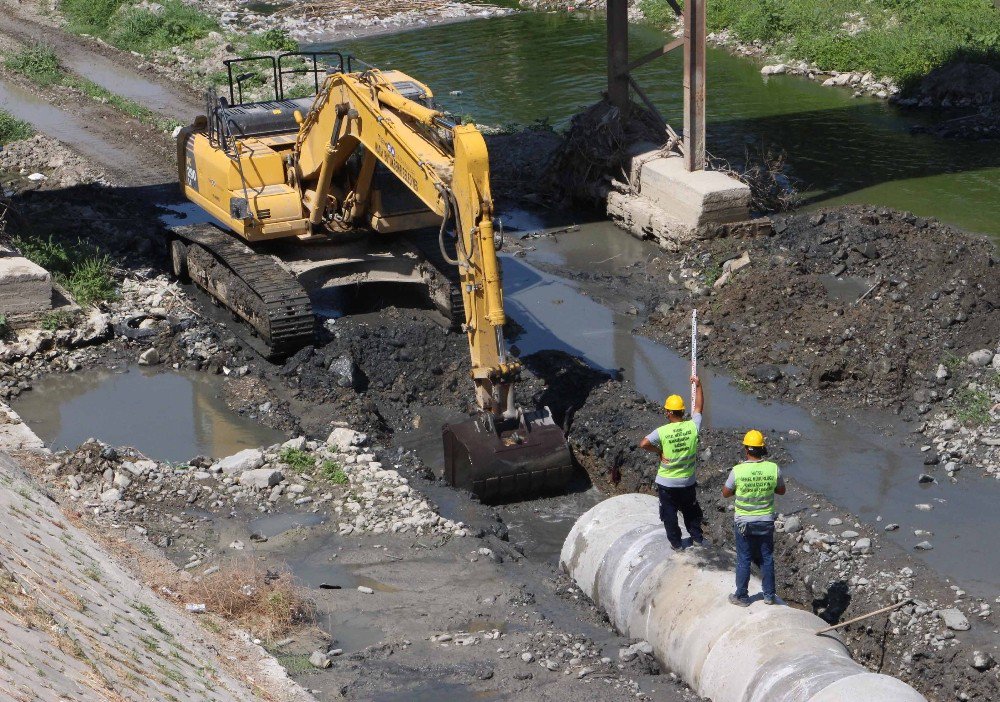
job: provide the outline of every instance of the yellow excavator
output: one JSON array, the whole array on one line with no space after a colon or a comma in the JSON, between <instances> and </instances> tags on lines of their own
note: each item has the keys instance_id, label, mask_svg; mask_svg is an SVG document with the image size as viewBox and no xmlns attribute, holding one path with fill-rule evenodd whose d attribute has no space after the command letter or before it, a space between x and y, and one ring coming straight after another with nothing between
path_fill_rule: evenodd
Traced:
<instances>
[{"instance_id":1,"label":"yellow excavator","mask_svg":"<svg viewBox=\"0 0 1000 702\"><path fill-rule=\"evenodd\" d=\"M174 275L192 281L242 320L253 331L253 344L267 357L284 357L315 341L313 302L325 291L367 283L414 284L467 335L471 358L471 379L479 414L474 420L443 426L445 479L487 501L501 501L561 490L572 476L571 458L565 437L547 409L526 412L516 405L514 390L522 366L506 349L501 268L496 254L502 235L495 230L486 144L476 126L455 124L434 107L430 88L399 71L382 71L338 52L291 52L280 55L227 60L228 97L209 91L206 113L177 134L178 174L185 196L203 210L208 221L170 229L169 246ZM244 85L273 86L273 100L243 101ZM286 97L286 83L300 85L311 82L313 96Z\"/></svg>"}]
</instances>

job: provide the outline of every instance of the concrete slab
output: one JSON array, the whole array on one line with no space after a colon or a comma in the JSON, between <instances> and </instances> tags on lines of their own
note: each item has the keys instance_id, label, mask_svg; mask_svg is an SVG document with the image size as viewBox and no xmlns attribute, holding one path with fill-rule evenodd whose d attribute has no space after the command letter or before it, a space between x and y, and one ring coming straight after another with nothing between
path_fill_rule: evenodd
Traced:
<instances>
[{"instance_id":1,"label":"concrete slab","mask_svg":"<svg viewBox=\"0 0 1000 702\"><path fill-rule=\"evenodd\" d=\"M607 214L618 225L639 239L652 240L668 251L679 251L688 241L726 234L732 227L753 229L754 222L750 222L751 191L747 185L718 171L687 172L684 168L682 158L648 144L636 144L630 151L631 157L628 166L628 183L617 181L612 183L606 195Z\"/></svg>"},{"instance_id":2,"label":"concrete slab","mask_svg":"<svg viewBox=\"0 0 1000 702\"><path fill-rule=\"evenodd\" d=\"M5 403L0 402L0 451L15 451L31 449L42 449L45 443L24 423L19 415Z\"/></svg>"},{"instance_id":3,"label":"concrete slab","mask_svg":"<svg viewBox=\"0 0 1000 702\"><path fill-rule=\"evenodd\" d=\"M0 314L15 315L47 311L51 309L52 301L52 282L50 274L43 268L25 258L18 256L0 257Z\"/></svg>"},{"instance_id":4,"label":"concrete slab","mask_svg":"<svg viewBox=\"0 0 1000 702\"><path fill-rule=\"evenodd\" d=\"M749 219L750 193L749 186L718 171L701 171L689 172L685 170L682 158L674 155L664 156L657 154L656 158L635 157L641 161L638 188L639 194L674 219L690 227L735 222Z\"/></svg>"}]
</instances>

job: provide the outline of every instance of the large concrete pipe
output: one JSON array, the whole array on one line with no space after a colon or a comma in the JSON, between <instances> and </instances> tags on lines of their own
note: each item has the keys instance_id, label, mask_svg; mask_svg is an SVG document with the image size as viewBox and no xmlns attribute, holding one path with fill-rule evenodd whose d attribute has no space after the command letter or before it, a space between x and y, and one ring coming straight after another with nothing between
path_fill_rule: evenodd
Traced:
<instances>
[{"instance_id":1,"label":"large concrete pipe","mask_svg":"<svg viewBox=\"0 0 1000 702\"><path fill-rule=\"evenodd\" d=\"M649 641L661 663L681 676L698 694L718 702L927 702L923 696L896 678L870 672L852 660L844 642L834 633L817 636L815 632L827 624L811 613L785 606L768 606L757 600L748 609L731 605L726 598L734 589L732 556L709 547L696 554L671 550L659 519L656 497L631 493L605 500L580 517L566 538L560 561L582 590L604 609L621 634ZM758 578L751 581L751 593L761 588Z\"/></svg>"}]
</instances>

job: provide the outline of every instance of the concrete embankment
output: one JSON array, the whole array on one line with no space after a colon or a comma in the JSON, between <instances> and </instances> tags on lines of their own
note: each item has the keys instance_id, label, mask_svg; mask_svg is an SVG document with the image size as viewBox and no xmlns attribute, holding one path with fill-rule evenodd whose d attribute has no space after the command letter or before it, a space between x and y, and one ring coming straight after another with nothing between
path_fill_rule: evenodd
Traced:
<instances>
[{"instance_id":1,"label":"concrete embankment","mask_svg":"<svg viewBox=\"0 0 1000 702\"><path fill-rule=\"evenodd\" d=\"M770 607L757 600L748 610L728 604L727 596L732 590L732 565L730 556L710 548L698 554L672 552L657 516L655 497L630 493L601 502L579 518L566 540L559 560L585 593L604 610L621 633L648 641L661 661L680 676L700 694L717 702L921 702L926 698L895 678L870 672L853 660L841 639L836 634L815 635L826 623L811 613L785 606ZM750 592L760 588L759 580L753 579Z\"/></svg>"},{"instance_id":2,"label":"concrete embankment","mask_svg":"<svg viewBox=\"0 0 1000 702\"><path fill-rule=\"evenodd\" d=\"M0 510L5 528L0 541L0 698L44 700L186 700L223 701L260 699L261 688L256 691L219 667L207 634L179 610L167 604L120 566L106 549L72 523L48 494L37 489L30 477L9 454L0 452ZM14 413L0 403L0 450L38 447L40 443ZM251 662L257 682L279 685L282 677L286 688L270 698L303 701L313 698L289 682L275 661L264 659Z\"/></svg>"}]
</instances>

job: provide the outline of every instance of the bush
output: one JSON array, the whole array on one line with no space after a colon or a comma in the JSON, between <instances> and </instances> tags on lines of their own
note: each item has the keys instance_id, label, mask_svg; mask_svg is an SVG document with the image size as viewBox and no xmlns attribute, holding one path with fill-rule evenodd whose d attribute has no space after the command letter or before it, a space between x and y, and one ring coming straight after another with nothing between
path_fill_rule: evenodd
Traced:
<instances>
[{"instance_id":1,"label":"bush","mask_svg":"<svg viewBox=\"0 0 1000 702\"><path fill-rule=\"evenodd\" d=\"M26 139L32 136L34 132L31 126L26 122L17 118L5 111L0 110L0 145L5 145L9 143Z\"/></svg>"},{"instance_id":2,"label":"bush","mask_svg":"<svg viewBox=\"0 0 1000 702\"><path fill-rule=\"evenodd\" d=\"M877 76L890 76L906 88L935 68L954 60L968 59L1000 66L1000 13L990 0L934 0L928 3L908 0L715 0L708 5L707 23L711 31L730 29L741 42L760 42L793 59L803 59L817 64L823 70L870 71ZM641 7L652 6L653 17L660 17L656 10L666 0L643 0ZM673 23L667 14L663 24Z\"/></svg>"},{"instance_id":3,"label":"bush","mask_svg":"<svg viewBox=\"0 0 1000 702\"><path fill-rule=\"evenodd\" d=\"M335 484L340 485L344 485L348 483L348 476L339 463L332 460L327 460L322 463L320 469L321 473L326 479Z\"/></svg>"},{"instance_id":4,"label":"bush","mask_svg":"<svg viewBox=\"0 0 1000 702\"><path fill-rule=\"evenodd\" d=\"M81 262L74 265L69 274L58 279L71 294L79 305L88 306L106 300L116 299L117 295L116 284L111 272L110 260L105 256L98 256L85 259Z\"/></svg>"},{"instance_id":5,"label":"bush","mask_svg":"<svg viewBox=\"0 0 1000 702\"><path fill-rule=\"evenodd\" d=\"M61 273L66 274L70 272L75 258L70 248L50 235L47 239L28 238L21 236L15 236L12 242L24 257L51 272L57 274Z\"/></svg>"},{"instance_id":6,"label":"bush","mask_svg":"<svg viewBox=\"0 0 1000 702\"><path fill-rule=\"evenodd\" d=\"M308 470L313 468L315 464L313 457L307 451L291 448L285 448L279 455L279 460L288 465L294 470L298 472Z\"/></svg>"},{"instance_id":7,"label":"bush","mask_svg":"<svg viewBox=\"0 0 1000 702\"><path fill-rule=\"evenodd\" d=\"M61 82L64 75L55 52L51 47L43 44L36 44L17 53L8 55L4 58L4 63L7 69L21 74L40 86L45 87Z\"/></svg>"},{"instance_id":8,"label":"bush","mask_svg":"<svg viewBox=\"0 0 1000 702\"><path fill-rule=\"evenodd\" d=\"M191 43L207 36L209 32L218 30L217 22L194 7L185 4L180 0L164 0L160 3L163 7L162 12L156 14L128 5L122 0L62 0L60 7L68 19L70 28L76 32L96 35L123 49L140 52L168 49L173 46Z\"/></svg>"},{"instance_id":9,"label":"bush","mask_svg":"<svg viewBox=\"0 0 1000 702\"><path fill-rule=\"evenodd\" d=\"M246 37L246 48L248 53L261 53L274 51L289 52L298 50L298 43L287 34L284 30L274 28L264 32L255 34L251 34Z\"/></svg>"}]
</instances>

